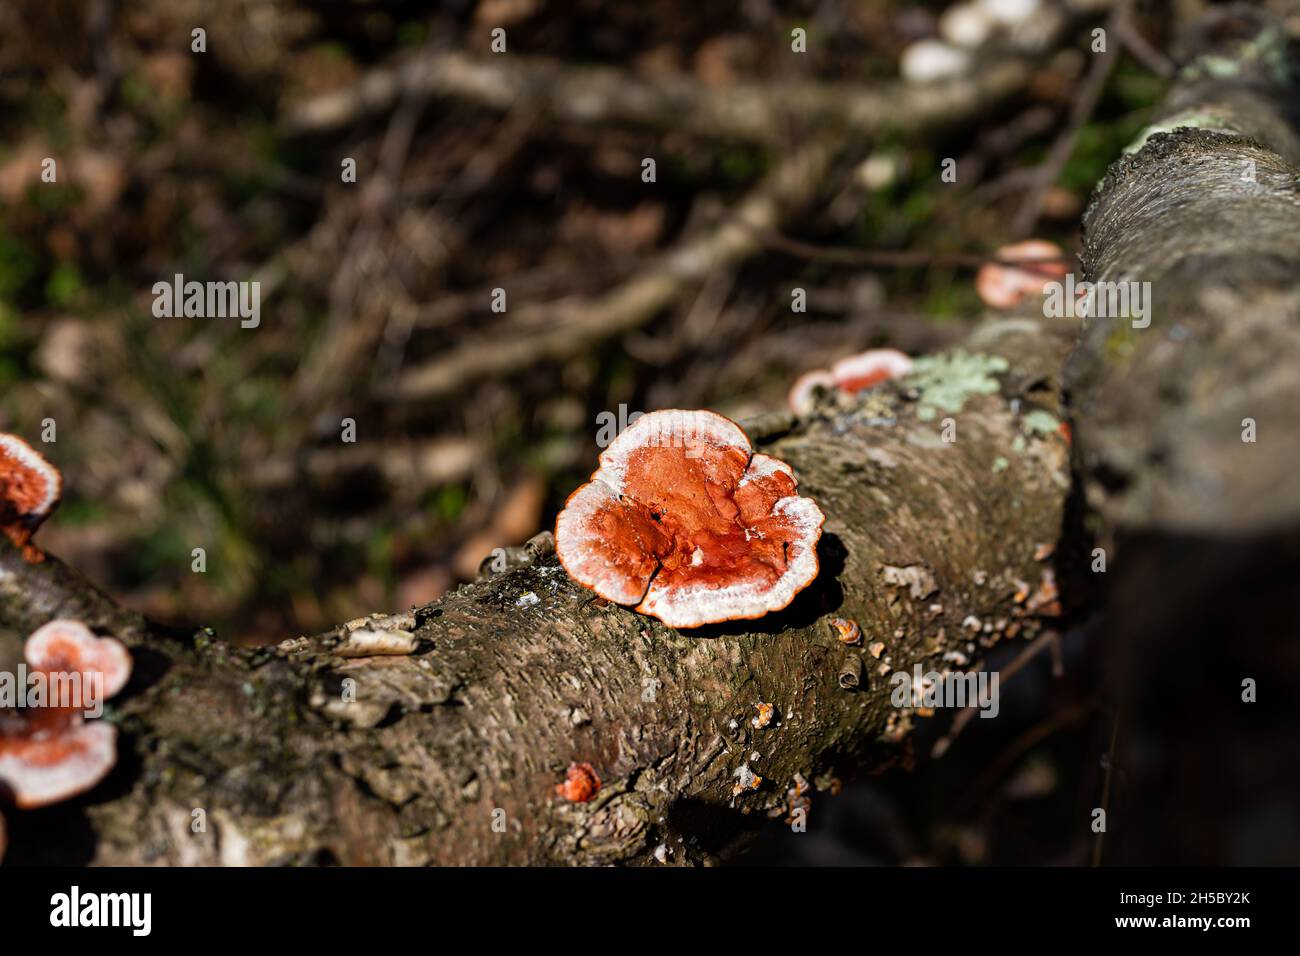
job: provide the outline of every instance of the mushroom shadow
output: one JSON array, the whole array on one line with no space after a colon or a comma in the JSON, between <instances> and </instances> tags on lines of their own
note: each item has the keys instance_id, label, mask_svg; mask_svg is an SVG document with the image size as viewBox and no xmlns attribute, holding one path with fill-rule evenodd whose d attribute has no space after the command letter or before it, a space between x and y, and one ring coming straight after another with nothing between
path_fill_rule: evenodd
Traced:
<instances>
[{"instance_id":1,"label":"mushroom shadow","mask_svg":"<svg viewBox=\"0 0 1300 956\"><path fill-rule=\"evenodd\" d=\"M671 831L693 840L696 848L712 855L720 855L725 859L731 856L727 851L739 841L757 832L767 820L761 815L745 814L738 808L694 798L682 798L672 802L667 814L668 827Z\"/></svg>"},{"instance_id":2,"label":"mushroom shadow","mask_svg":"<svg viewBox=\"0 0 1300 956\"><path fill-rule=\"evenodd\" d=\"M91 863L95 855L96 835L84 809L84 801L73 800L38 809L18 810L13 808L12 792L0 782L0 805L4 806L8 824L9 843L4 862L6 866L85 866Z\"/></svg>"},{"instance_id":3,"label":"mushroom shadow","mask_svg":"<svg viewBox=\"0 0 1300 956\"><path fill-rule=\"evenodd\" d=\"M817 549L819 571L815 580L796 595L793 601L785 608L755 619L745 619L706 625L690 629L681 629L681 633L691 637L704 639L758 633L775 634L786 630L808 628L821 617L839 608L843 602L843 590L838 578L844 569L847 550L838 535L827 533L820 538Z\"/></svg>"}]
</instances>

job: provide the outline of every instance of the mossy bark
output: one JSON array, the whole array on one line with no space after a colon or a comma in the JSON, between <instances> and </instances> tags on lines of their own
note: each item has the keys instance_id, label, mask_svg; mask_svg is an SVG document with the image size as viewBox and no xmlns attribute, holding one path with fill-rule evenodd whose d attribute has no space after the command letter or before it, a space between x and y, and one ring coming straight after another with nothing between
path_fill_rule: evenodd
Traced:
<instances>
[{"instance_id":1,"label":"mossy bark","mask_svg":"<svg viewBox=\"0 0 1300 956\"><path fill-rule=\"evenodd\" d=\"M919 662L942 669L945 651L973 657L1009 632L1026 639L1040 626L1013 595L1042 578L1035 546L1057 540L1062 525L1069 453L1062 437L1026 426L1031 410L1056 414L1057 379L1069 338L1040 322L1002 319L979 330L961 361L936 365L918 391L891 390L801 421L783 421L758 447L791 463L827 515L820 578L785 611L762 619L680 633L620 606L604 605L568 579L552 555L461 588L437 603L397 617L371 619L268 650L238 650L202 635L172 640L88 593L56 560L30 566L10 551L3 555L7 623L15 635L56 614L75 614L128 640L138 672L108 715L122 729L120 768L94 795L11 820L11 860L91 860L101 863L584 863L648 861L659 845L667 862L710 860L752 817L783 808L800 778L823 790L862 762L895 759L914 713L891 706L888 675ZM408 629L419 641L410 656L343 657L346 631L356 627ZM554 792L571 762L591 763L604 784L588 804L570 804ZM842 646L827 626L830 616L853 618L864 632L861 646ZM752 726L758 702L774 704L777 715L765 729ZM763 779L755 788L733 795L744 764ZM926 421L929 391L956 407ZM846 664L864 675L856 691L840 686ZM956 442L942 441L945 416L955 422Z\"/></svg>"},{"instance_id":2,"label":"mossy bark","mask_svg":"<svg viewBox=\"0 0 1300 956\"><path fill-rule=\"evenodd\" d=\"M783 810L802 779L821 789L857 766L903 758L910 713L891 706L889 675L921 663L943 669L945 653L975 658L993 640L1030 637L1039 625L1017 599L1046 580L1038 546L1061 541L1069 479L1067 442L1043 423L1055 417L1070 323L1022 318L997 321L976 331L963 355L928 364L917 394L889 387L859 404L760 429L759 448L789 462L827 515L820 578L785 611L762 620L679 633L626 609L597 603L548 556L460 589L433 605L263 650L239 650L201 635L170 636L119 610L54 560L30 566L8 547L0 551L0 606L12 655L22 634L55 615L75 615L128 641L137 672L108 715L122 728L120 765L107 782L83 799L10 817L10 862L447 864L700 862L715 858L750 817ZM1120 593L1167 573L1171 527L1224 530L1235 522L1285 524L1295 517L1297 443L1282 441L1243 464L1238 419L1254 412L1262 429L1295 427L1297 219L1293 141L1280 123L1274 55L1252 57L1236 47L1242 73L1225 77L1224 61L1179 83L1177 109L1214 107L1216 125L1158 134L1112 170L1087 217L1089 277L1152 281L1155 319L1145 331L1091 323L1071 369L1080 459L1102 532L1127 529L1163 542L1135 553ZM349 628L407 629L419 642L409 656L345 657ZM604 783L589 803L569 804L554 792L570 762L590 762ZM865 635L861 647L841 646L826 624L831 615L855 619ZM774 704L778 716L763 729L752 724L758 702ZM856 690L840 685L846 666L865 677ZM1120 630L1135 635L1152 615L1136 614ZM736 794L744 766L763 779ZM1246 159L1254 162L1255 183L1238 184ZM957 441L942 440L950 416Z\"/></svg>"},{"instance_id":3,"label":"mossy bark","mask_svg":"<svg viewBox=\"0 0 1300 956\"><path fill-rule=\"evenodd\" d=\"M1202 40L1215 45L1187 65L1154 132L1140 138L1141 147L1113 164L1085 216L1085 268L1088 281L1149 284L1150 326L1137 328L1128 318L1090 318L1067 375L1088 497L1109 526L1237 534L1300 518L1300 377L1300 147L1290 112L1297 100L1289 72L1288 38L1281 28L1253 11L1235 10L1203 20ZM1258 441L1242 441L1252 420Z\"/></svg>"},{"instance_id":4,"label":"mossy bark","mask_svg":"<svg viewBox=\"0 0 1300 956\"><path fill-rule=\"evenodd\" d=\"M1300 691L1294 585L1300 566L1300 141L1294 128L1293 44L1279 25L1240 5L1208 15L1198 33L1203 52L1183 70L1163 116L1132 152L1111 167L1085 218L1085 266L1088 280L1150 282L1150 325L1100 318L1089 320L1066 374L1078 453L1077 476L1092 511L1092 524L1109 555L1109 599L1094 624L1097 652L1107 664L1123 785L1107 839L1108 858L1116 862L1206 863L1295 862L1298 781L1279 767L1277 755L1295 750L1300 714L1289 704Z\"/></svg>"}]
</instances>

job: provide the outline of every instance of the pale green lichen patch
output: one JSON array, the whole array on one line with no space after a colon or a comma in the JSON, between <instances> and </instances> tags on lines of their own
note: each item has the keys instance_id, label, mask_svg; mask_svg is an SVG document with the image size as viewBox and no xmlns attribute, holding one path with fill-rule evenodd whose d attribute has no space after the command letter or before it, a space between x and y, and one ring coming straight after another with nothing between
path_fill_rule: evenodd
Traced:
<instances>
[{"instance_id":1,"label":"pale green lichen patch","mask_svg":"<svg viewBox=\"0 0 1300 956\"><path fill-rule=\"evenodd\" d=\"M1242 70L1242 65L1239 60L1226 56L1210 54L1202 57L1188 64L1181 72L1181 77L1188 80L1203 78L1222 79L1230 79L1239 76Z\"/></svg>"},{"instance_id":2,"label":"pale green lichen patch","mask_svg":"<svg viewBox=\"0 0 1300 956\"><path fill-rule=\"evenodd\" d=\"M1285 32L1274 27L1266 27L1250 40L1241 44L1233 50L1232 55L1209 54L1196 58L1179 71L1179 80L1186 81L1205 79L1230 80L1243 76L1249 66L1256 64L1262 65L1270 79L1281 85L1289 83L1288 40Z\"/></svg>"},{"instance_id":3,"label":"pale green lichen patch","mask_svg":"<svg viewBox=\"0 0 1300 956\"><path fill-rule=\"evenodd\" d=\"M1046 410L1035 409L1026 413L1021 420L1021 428L1028 434L1038 434L1045 435L1054 433L1060 425L1057 418Z\"/></svg>"},{"instance_id":4,"label":"pale green lichen patch","mask_svg":"<svg viewBox=\"0 0 1300 956\"><path fill-rule=\"evenodd\" d=\"M1172 116L1144 128L1132 142L1122 150L1126 154L1136 153L1145 145L1152 136L1162 133L1170 133L1183 128L1226 130L1230 129L1230 123L1222 116L1209 113L1189 112Z\"/></svg>"},{"instance_id":5,"label":"pale green lichen patch","mask_svg":"<svg viewBox=\"0 0 1300 956\"><path fill-rule=\"evenodd\" d=\"M921 403L916 416L923 421L934 420L939 410L951 413L960 412L969 398L975 395L992 394L998 392L999 384L994 376L1007 370L1009 366L1005 357L956 350L948 353L916 359L911 372L904 380L905 385L917 389Z\"/></svg>"}]
</instances>

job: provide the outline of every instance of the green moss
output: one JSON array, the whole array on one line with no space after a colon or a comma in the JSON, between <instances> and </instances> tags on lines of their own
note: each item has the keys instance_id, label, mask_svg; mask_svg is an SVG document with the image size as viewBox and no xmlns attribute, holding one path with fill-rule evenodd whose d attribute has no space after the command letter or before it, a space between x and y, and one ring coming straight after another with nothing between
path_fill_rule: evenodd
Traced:
<instances>
[{"instance_id":1,"label":"green moss","mask_svg":"<svg viewBox=\"0 0 1300 956\"><path fill-rule=\"evenodd\" d=\"M1119 106L1125 113L1152 108L1164 99L1169 85L1168 81L1156 76L1135 64L1125 61L1118 65L1110 91L1118 101Z\"/></svg>"},{"instance_id":2,"label":"green moss","mask_svg":"<svg viewBox=\"0 0 1300 956\"><path fill-rule=\"evenodd\" d=\"M1081 129L1076 140L1076 146L1060 178L1062 185L1080 195L1087 195L1096 183L1102 179L1115 156L1137 137L1143 128L1141 119L1132 113L1113 122L1090 124Z\"/></svg>"},{"instance_id":3,"label":"green moss","mask_svg":"<svg viewBox=\"0 0 1300 956\"><path fill-rule=\"evenodd\" d=\"M1105 340L1105 350L1108 361L1112 363L1118 363L1127 360L1136 347L1136 331L1132 328L1131 323L1120 322L1114 323L1114 327Z\"/></svg>"},{"instance_id":4,"label":"green moss","mask_svg":"<svg viewBox=\"0 0 1300 956\"><path fill-rule=\"evenodd\" d=\"M928 316L941 323L963 314L969 314L968 287L955 282L951 274L941 273L936 270L922 306L922 311Z\"/></svg>"},{"instance_id":5,"label":"green moss","mask_svg":"<svg viewBox=\"0 0 1300 956\"><path fill-rule=\"evenodd\" d=\"M0 301L13 301L37 273L39 264L36 254L22 239L6 234L0 234Z\"/></svg>"},{"instance_id":6,"label":"green moss","mask_svg":"<svg viewBox=\"0 0 1300 956\"><path fill-rule=\"evenodd\" d=\"M920 391L921 406L916 414L923 420L932 420L936 415L936 408L951 413L960 412L970 396L996 393L1000 387L994 375L1007 371L1008 361L1000 356L966 352L960 349L952 352L918 358L904 383Z\"/></svg>"},{"instance_id":7,"label":"green moss","mask_svg":"<svg viewBox=\"0 0 1300 956\"><path fill-rule=\"evenodd\" d=\"M730 184L734 185L748 183L759 175L763 165L762 156L755 151L736 149L728 149L718 157L718 168L723 178Z\"/></svg>"},{"instance_id":8,"label":"green moss","mask_svg":"<svg viewBox=\"0 0 1300 956\"><path fill-rule=\"evenodd\" d=\"M448 484L438 490L431 505L433 513L440 519L449 523L455 521L463 509L468 499L467 493L464 487L458 484Z\"/></svg>"},{"instance_id":9,"label":"green moss","mask_svg":"<svg viewBox=\"0 0 1300 956\"><path fill-rule=\"evenodd\" d=\"M396 37L399 44L403 46L417 46L423 44L427 38L427 27L422 23L412 21L401 24L397 30Z\"/></svg>"},{"instance_id":10,"label":"green moss","mask_svg":"<svg viewBox=\"0 0 1300 956\"><path fill-rule=\"evenodd\" d=\"M81 496L75 496L64 501L59 508L58 519L60 524L71 527L83 527L111 517L111 510L99 501Z\"/></svg>"},{"instance_id":11,"label":"green moss","mask_svg":"<svg viewBox=\"0 0 1300 956\"><path fill-rule=\"evenodd\" d=\"M80 272L75 264L65 261L54 268L47 279L45 287L45 297L48 303L57 307L66 308L71 306L85 287Z\"/></svg>"}]
</instances>

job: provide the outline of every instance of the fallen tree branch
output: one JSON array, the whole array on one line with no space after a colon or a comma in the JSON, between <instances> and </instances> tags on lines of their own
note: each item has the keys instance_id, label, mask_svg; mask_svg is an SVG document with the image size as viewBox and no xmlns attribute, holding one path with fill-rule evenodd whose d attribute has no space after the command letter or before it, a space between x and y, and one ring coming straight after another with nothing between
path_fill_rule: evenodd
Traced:
<instances>
[{"instance_id":1,"label":"fallen tree branch","mask_svg":"<svg viewBox=\"0 0 1300 956\"><path fill-rule=\"evenodd\" d=\"M781 161L721 223L704 235L685 240L675 249L647 264L621 285L587 303L555 309L547 305L527 306L528 316L516 324L541 330L470 343L449 354L404 372L382 397L391 401L427 400L453 394L486 377L499 376L543 362L560 360L579 353L591 345L638 328L715 271L730 270L767 247L765 239L814 198L823 187L826 175L847 148L838 140L819 137ZM910 120L923 126L966 117L1003 95L1001 86L986 88L973 87L977 94Z\"/></svg>"},{"instance_id":2,"label":"fallen tree branch","mask_svg":"<svg viewBox=\"0 0 1300 956\"><path fill-rule=\"evenodd\" d=\"M361 620L272 649L239 650L200 635L178 643L119 610L55 560L30 566L8 546L0 547L0 605L8 628L21 632L55 613L116 631L133 649L137 672L108 715L122 729L122 765L93 795L9 820L14 861L129 863L586 863L708 860L749 814L785 810L787 789L833 787L834 776L904 736L916 713L891 706L888 674L979 652L1000 638L1033 636L1038 623L1017 599L1031 582L1049 585L1037 544L1058 540L1065 522L1066 445L1053 427L1061 366L1073 325L1022 316L985 325L961 352L924 361L911 391L881 388L851 408L757 425L751 431L761 449L789 462L826 514L821 577L787 610L760 620L685 635L618 606L603 606L543 556L407 614ZM1158 293L1160 333L1144 339L1091 323L1077 356L1081 456L1102 522L1122 528L1228 529L1232 515L1294 527L1295 442L1280 441L1250 470L1240 466L1216 428L1248 398L1285 423L1300 414L1286 385L1295 363L1270 378L1248 361L1258 344L1236 336L1239 322L1286 358L1296 346L1297 173L1294 135L1277 121L1273 59L1265 54L1235 82L1207 78L1196 108L1213 105L1219 128L1157 133L1113 169L1087 218L1090 268L1099 276L1147 275ZM553 789L574 761L592 764L604 783L591 803L568 803ZM1125 458L1119 430L1142 451L1189 423L1188 446L1172 455ZM830 614L855 619L866 636L863 649L839 644L826 625ZM1214 476L1227 504L1206 500L1190 474ZM751 721L758 703L774 704L779 718L763 728ZM382 646L412 653L355 658L358 648ZM1255 163L1254 183L1229 175L1245 159ZM848 663L864 678L850 691L838 679ZM1103 470L1126 460L1133 465L1118 485ZM1222 280L1235 292L1230 307L1212 294ZM939 436L947 416L958 431L951 445ZM1178 555L1165 546L1156 581ZM362 630L403 631L388 638L356 635ZM1190 323L1191 337L1170 336L1176 323ZM1254 501L1268 479L1269 502Z\"/></svg>"},{"instance_id":3,"label":"fallen tree branch","mask_svg":"<svg viewBox=\"0 0 1300 956\"><path fill-rule=\"evenodd\" d=\"M1113 579L1106 608L1095 624L1097 654L1108 666L1119 753L1107 762L1121 761L1123 787L1102 789L1097 806L1125 825L1119 837L1106 836L1108 863L1151 862L1154 847L1164 865L1295 860L1296 840L1283 837L1244 858L1236 836L1275 806L1300 806L1296 782L1275 773L1275 754L1293 749L1300 727L1295 708L1262 709L1253 702L1256 683L1280 700L1294 698L1300 685L1296 656L1295 584L1300 543L1300 174L1300 139L1291 123L1296 96L1288 36L1281 24L1238 4L1200 20L1198 44L1209 52L1184 66L1160 118L1108 172L1085 218L1086 279L1142 290L1148 311L1138 324L1121 317L1090 317L1067 370L1081 483ZM1195 820L1205 837L1189 840L1186 822ZM1231 772L1203 772L1230 764Z\"/></svg>"},{"instance_id":4,"label":"fallen tree branch","mask_svg":"<svg viewBox=\"0 0 1300 956\"><path fill-rule=\"evenodd\" d=\"M1094 59L1071 105L1066 125L1055 138L1043 163L1033 170L1019 209L1013 219L1010 229L1012 237L1021 238L1029 235L1038 221L1045 193L1061 174L1073 152L1079 132L1091 117L1099 102L1120 55L1116 46L1109 46L1101 52L1093 54ZM1132 0L1118 0L1106 23L1106 30L1117 34L1121 25L1127 21Z\"/></svg>"},{"instance_id":5,"label":"fallen tree branch","mask_svg":"<svg viewBox=\"0 0 1300 956\"><path fill-rule=\"evenodd\" d=\"M974 77L927 86L890 83L868 88L853 84L799 79L775 83L739 82L717 90L685 77L644 77L620 68L600 66L573 67L542 58L507 55L479 57L454 50L421 55L401 65L378 67L348 87L290 106L280 125L290 135L318 134L354 124L369 115L387 111L405 94L448 97L500 112L519 109L561 122L598 126L625 124L704 137L786 147L798 137L816 131L834 131L843 139L945 122L955 115L970 115L988 101L1000 99L1023 87L1033 67L1029 57L1015 57L987 64Z\"/></svg>"},{"instance_id":6,"label":"fallen tree branch","mask_svg":"<svg viewBox=\"0 0 1300 956\"><path fill-rule=\"evenodd\" d=\"M1032 76L1032 59L1006 56L958 82L918 86L889 84L873 90L850 89L816 92L798 83L763 89L757 102L783 104L815 129L710 233L683 240L678 246L650 262L619 286L585 303L530 306L523 326L542 326L541 330L478 341L404 372L380 398L400 403L452 395L484 378L505 375L541 362L563 360L596 343L639 328L713 272L731 270L767 247L762 237L773 235L824 188L827 173L870 134L904 123L910 132L923 132L963 122L992 108L1026 84ZM731 120L763 114L763 108L745 108L749 94L744 86L719 93L659 80L651 85L621 74L592 84L584 67L579 76L531 76L529 63L492 61L483 77L504 77L500 89L484 79L484 87L496 90L498 108L517 108L520 97L555 98L556 105L587 102L579 93L556 95L556 88L572 86L590 96L607 87L638 90L634 103L691 93L704 98L721 97L716 109ZM351 121L356 112L378 108L413 84L422 89L443 75L437 64L465 66L463 55L448 53L429 60L430 66L408 65L407 72L382 71L353 91L321 98L309 113L317 125ZM691 128L692 117L713 111L674 103L666 107L674 129ZM1042 39L1047 47L1060 35L1055 29ZM606 113L592 110L592 121L605 121Z\"/></svg>"},{"instance_id":7,"label":"fallen tree branch","mask_svg":"<svg viewBox=\"0 0 1300 956\"><path fill-rule=\"evenodd\" d=\"M1300 272L1300 139L1289 119L1293 94L1283 30L1240 12L1243 36L1230 57L1220 53L1188 64L1162 115L1105 177L1085 219L1087 279L1119 286L1141 282L1147 288L1148 328L1126 317L1090 319L1071 365L1071 388L1090 504L1113 526L1184 531L1240 531L1288 524L1300 517L1300 444L1282 437L1300 434L1300 291L1295 282ZM1253 418L1269 440L1243 442L1244 419ZM1212 20L1228 30L1233 17Z\"/></svg>"},{"instance_id":8,"label":"fallen tree branch","mask_svg":"<svg viewBox=\"0 0 1300 956\"><path fill-rule=\"evenodd\" d=\"M880 737L902 741L915 714L891 707L888 674L952 652L969 656L1004 636L1030 636L1039 625L1014 595L1042 573L1034 545L1056 537L1062 522L1067 452L1061 437L1025 428L1030 399L1053 407L1054 375L1068 346L1068 329L1015 318L986 325L952 361L935 359L934 384L915 395L876 393L855 410L753 429L764 449L790 462L827 513L822 578L786 611L760 621L683 635L623 608L596 603L549 558L467 587L413 614L363 621L273 650L240 651L202 638L188 647L127 633L137 658L165 658L127 689L111 716L123 731L127 767L105 784L112 799L43 811L88 819L96 834L96 861L107 863L249 863L338 861L348 863L527 863L648 861L660 843L669 862L704 860L744 817L702 825L696 815L724 814L743 764L768 781L735 798L742 811L777 810L800 776L825 789ZM352 658L348 631L395 627L412 634L415 654ZM591 804L568 804L553 792L571 761L592 763L605 784ZM844 647L827 627L831 613L859 621L866 646ZM946 402L961 431L957 443L944 444L929 402ZM750 726L757 702L772 703L780 716L769 729ZM863 674L857 691L841 688L837 675L851 659ZM69 850L55 838L41 845L49 859ZM195 809L204 810L206 833L190 832Z\"/></svg>"},{"instance_id":9,"label":"fallen tree branch","mask_svg":"<svg viewBox=\"0 0 1300 956\"><path fill-rule=\"evenodd\" d=\"M783 160L739 205L734 221L728 220L704 235L688 239L673 250L639 269L629 280L589 302L557 309L546 304L526 307L526 315L517 316L517 325L539 329L468 344L445 356L406 371L380 396L391 401L421 400L451 395L486 377L499 376L549 360L559 360L581 352L594 343L623 334L642 325L714 271L732 269L762 248L761 242L740 221L764 230L773 228L812 200L842 148L825 139L818 139Z\"/></svg>"}]
</instances>

